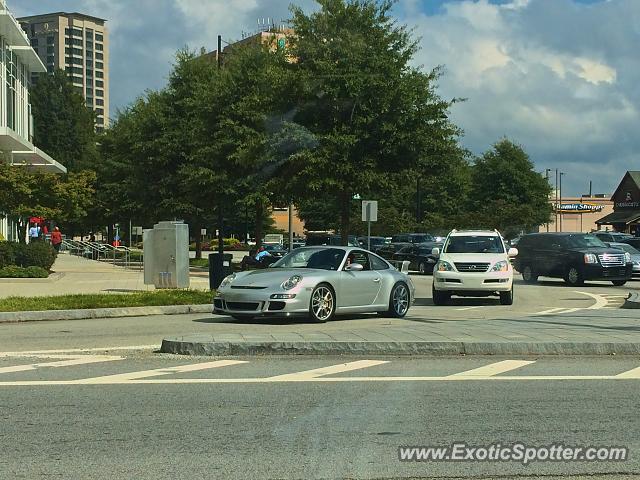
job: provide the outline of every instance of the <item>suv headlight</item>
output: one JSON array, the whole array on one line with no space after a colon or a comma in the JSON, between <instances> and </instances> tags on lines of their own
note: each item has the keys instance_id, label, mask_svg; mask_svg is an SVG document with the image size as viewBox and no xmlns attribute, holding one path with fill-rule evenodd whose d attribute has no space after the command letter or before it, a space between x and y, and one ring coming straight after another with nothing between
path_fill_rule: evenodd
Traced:
<instances>
[{"instance_id":1,"label":"suv headlight","mask_svg":"<svg viewBox=\"0 0 640 480\"><path fill-rule=\"evenodd\" d=\"M281 284L281 287L285 290L289 290L294 288L295 287L302 281L303 277L300 275L293 275L288 279Z\"/></svg>"},{"instance_id":2,"label":"suv headlight","mask_svg":"<svg viewBox=\"0 0 640 480\"><path fill-rule=\"evenodd\" d=\"M227 286L231 284L236 277L235 273L224 278L218 288L222 288Z\"/></svg>"},{"instance_id":3,"label":"suv headlight","mask_svg":"<svg viewBox=\"0 0 640 480\"><path fill-rule=\"evenodd\" d=\"M586 253L588 254L584 254L584 263L587 264L597 264L598 262L597 256L594 254Z\"/></svg>"},{"instance_id":4,"label":"suv headlight","mask_svg":"<svg viewBox=\"0 0 640 480\"><path fill-rule=\"evenodd\" d=\"M509 262L504 260L496 263L491 270L491 272L505 272L509 270Z\"/></svg>"},{"instance_id":5,"label":"suv headlight","mask_svg":"<svg viewBox=\"0 0 640 480\"><path fill-rule=\"evenodd\" d=\"M449 263L445 261L441 260L436 264L435 269L438 271L454 271L453 266Z\"/></svg>"},{"instance_id":6,"label":"suv headlight","mask_svg":"<svg viewBox=\"0 0 640 480\"><path fill-rule=\"evenodd\" d=\"M631 263L631 256L629 252L625 252L625 263Z\"/></svg>"}]
</instances>

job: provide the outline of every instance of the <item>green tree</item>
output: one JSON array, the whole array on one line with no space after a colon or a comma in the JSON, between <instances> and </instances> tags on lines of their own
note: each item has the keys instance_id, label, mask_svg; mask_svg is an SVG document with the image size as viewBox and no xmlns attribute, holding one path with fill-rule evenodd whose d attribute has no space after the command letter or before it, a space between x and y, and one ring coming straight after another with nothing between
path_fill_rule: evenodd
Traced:
<instances>
[{"instance_id":1,"label":"green tree","mask_svg":"<svg viewBox=\"0 0 640 480\"><path fill-rule=\"evenodd\" d=\"M553 209L548 201L551 190L549 183L541 174L535 171L534 166L529 157L522 147L505 138L496 143L492 148L475 161L471 172L472 184L471 194L473 215L478 227L499 229L504 235L511 236L523 230L528 231L549 221Z\"/></svg>"},{"instance_id":2,"label":"green tree","mask_svg":"<svg viewBox=\"0 0 640 480\"><path fill-rule=\"evenodd\" d=\"M343 243L347 242L352 216L354 194L388 195L388 189L397 188L388 181L395 173L420 168L421 160L438 148L438 142L457 134L457 130L446 118L451 102L442 101L435 92L438 70L426 73L409 66L418 46L409 31L396 23L390 12L394 2L387 0L318 0L321 9L308 15L300 7L292 7L292 26L297 34L291 40L291 55L298 60L297 65L305 88L301 108L294 120L310 130L318 138L318 147L299 163L296 181L298 195L302 199L311 197L322 191L331 193L340 213L340 227Z\"/></svg>"},{"instance_id":3,"label":"green tree","mask_svg":"<svg viewBox=\"0 0 640 480\"><path fill-rule=\"evenodd\" d=\"M30 91L30 96L34 121L34 144L46 152L66 167L70 171L76 171L95 168L97 161L96 135L94 130L95 116L94 112L86 106L82 94L76 91L65 72L58 69L51 75L41 75Z\"/></svg>"}]
</instances>

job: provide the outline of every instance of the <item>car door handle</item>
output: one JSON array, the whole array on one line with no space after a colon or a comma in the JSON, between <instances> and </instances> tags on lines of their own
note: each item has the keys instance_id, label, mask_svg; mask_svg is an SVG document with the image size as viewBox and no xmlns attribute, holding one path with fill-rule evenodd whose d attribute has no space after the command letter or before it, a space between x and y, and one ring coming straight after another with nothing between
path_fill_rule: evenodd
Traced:
<instances>
[{"instance_id":1,"label":"car door handle","mask_svg":"<svg viewBox=\"0 0 640 480\"><path fill-rule=\"evenodd\" d=\"M379 278L375 278L373 281L377 283L380 282L380 278L378 277Z\"/></svg>"}]
</instances>

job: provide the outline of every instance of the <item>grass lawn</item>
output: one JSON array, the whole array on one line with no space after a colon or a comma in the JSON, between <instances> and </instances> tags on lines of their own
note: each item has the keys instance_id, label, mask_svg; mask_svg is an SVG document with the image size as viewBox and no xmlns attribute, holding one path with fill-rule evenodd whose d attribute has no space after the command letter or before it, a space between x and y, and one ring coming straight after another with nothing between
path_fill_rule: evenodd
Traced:
<instances>
[{"instance_id":1,"label":"grass lawn","mask_svg":"<svg viewBox=\"0 0 640 480\"><path fill-rule=\"evenodd\" d=\"M189 261L190 266L206 268L208 268L209 264L208 262L208 258L204 258L198 259L194 258L190 258Z\"/></svg>"},{"instance_id":2,"label":"grass lawn","mask_svg":"<svg viewBox=\"0 0 640 480\"><path fill-rule=\"evenodd\" d=\"M86 294L40 297L11 297L0 299L0 312L35 311L102 308L150 306L181 305L199 305L212 303L212 293L208 291L184 290L161 290L156 291L116 294Z\"/></svg>"}]
</instances>

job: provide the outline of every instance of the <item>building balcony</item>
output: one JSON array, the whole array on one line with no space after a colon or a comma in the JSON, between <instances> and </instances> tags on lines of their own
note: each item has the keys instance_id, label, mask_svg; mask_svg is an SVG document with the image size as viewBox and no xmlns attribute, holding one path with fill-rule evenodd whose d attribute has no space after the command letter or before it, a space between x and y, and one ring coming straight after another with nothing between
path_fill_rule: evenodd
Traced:
<instances>
[{"instance_id":1,"label":"building balcony","mask_svg":"<svg viewBox=\"0 0 640 480\"><path fill-rule=\"evenodd\" d=\"M46 153L33 145L29 144L32 149L21 151L12 151L12 165L19 166L28 166L40 170L52 173L60 174L67 173L67 169L61 164Z\"/></svg>"},{"instance_id":2,"label":"building balcony","mask_svg":"<svg viewBox=\"0 0 640 480\"><path fill-rule=\"evenodd\" d=\"M25 46L13 46L12 51L17 55L21 62L25 64L29 69L31 73L43 73L47 72L47 69L42 61L36 52L29 46L23 47Z\"/></svg>"},{"instance_id":3,"label":"building balcony","mask_svg":"<svg viewBox=\"0 0 640 480\"><path fill-rule=\"evenodd\" d=\"M27 35L22 28L17 20L7 8L4 0L0 0L0 34L6 38L8 43L12 46L25 47L30 47L30 43Z\"/></svg>"}]
</instances>

